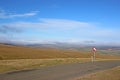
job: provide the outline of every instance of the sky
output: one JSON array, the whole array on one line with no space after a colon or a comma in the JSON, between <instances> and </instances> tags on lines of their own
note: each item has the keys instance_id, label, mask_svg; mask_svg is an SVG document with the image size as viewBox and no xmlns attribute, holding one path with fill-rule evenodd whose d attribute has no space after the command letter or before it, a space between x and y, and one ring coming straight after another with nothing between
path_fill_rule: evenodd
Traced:
<instances>
[{"instance_id":1,"label":"sky","mask_svg":"<svg viewBox=\"0 0 120 80\"><path fill-rule=\"evenodd\" d=\"M26 43L43 43L56 42L60 42L77 43L82 42L90 44L91 43L97 43L102 44L100 43L115 44L120 44L120 0L0 0L0 42L8 41L6 42L12 41Z\"/></svg>"}]
</instances>

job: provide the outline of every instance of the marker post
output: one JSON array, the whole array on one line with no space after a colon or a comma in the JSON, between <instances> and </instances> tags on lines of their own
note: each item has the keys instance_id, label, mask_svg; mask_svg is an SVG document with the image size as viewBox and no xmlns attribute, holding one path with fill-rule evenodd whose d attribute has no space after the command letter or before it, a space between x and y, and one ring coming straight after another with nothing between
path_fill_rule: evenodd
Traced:
<instances>
[{"instance_id":1,"label":"marker post","mask_svg":"<svg viewBox=\"0 0 120 80\"><path fill-rule=\"evenodd\" d=\"M96 58L96 50L97 52L96 48L92 48L93 53L92 58L92 62L95 62Z\"/></svg>"}]
</instances>

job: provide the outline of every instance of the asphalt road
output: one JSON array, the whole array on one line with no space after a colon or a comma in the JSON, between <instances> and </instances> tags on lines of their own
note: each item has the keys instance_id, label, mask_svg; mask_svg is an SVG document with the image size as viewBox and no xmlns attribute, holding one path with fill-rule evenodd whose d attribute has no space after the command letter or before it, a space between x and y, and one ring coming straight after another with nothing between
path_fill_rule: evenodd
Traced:
<instances>
[{"instance_id":1,"label":"asphalt road","mask_svg":"<svg viewBox=\"0 0 120 80\"><path fill-rule=\"evenodd\" d=\"M96 62L94 63L90 62L84 63L80 63L68 64L55 66L39 69L33 70L29 70L19 71L7 73L4 74L0 74L0 80L71 80L75 78L79 77L83 75L88 74L99 71L99 70L103 70L112 68L118 66L120 66L120 61L106 61L102 62Z\"/></svg>"}]
</instances>

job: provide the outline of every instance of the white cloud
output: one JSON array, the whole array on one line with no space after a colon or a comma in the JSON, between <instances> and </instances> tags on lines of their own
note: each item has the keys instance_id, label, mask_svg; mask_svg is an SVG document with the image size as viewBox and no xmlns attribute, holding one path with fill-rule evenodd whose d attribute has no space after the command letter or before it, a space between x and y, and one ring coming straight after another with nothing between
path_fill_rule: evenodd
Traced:
<instances>
[{"instance_id":1,"label":"white cloud","mask_svg":"<svg viewBox=\"0 0 120 80\"><path fill-rule=\"evenodd\" d=\"M61 19L40 19L40 21L41 21L43 25L54 27L58 27L61 28L59 27L66 28L73 28L82 27L80 28L85 27L93 26L93 24L91 23L78 21L71 20Z\"/></svg>"},{"instance_id":2,"label":"white cloud","mask_svg":"<svg viewBox=\"0 0 120 80\"><path fill-rule=\"evenodd\" d=\"M41 18L43 19L39 19L41 20L37 22L17 22L5 24L3 25L8 25L13 27L17 27L32 28L45 29L49 29L53 28L54 29L58 28L59 29L64 29L62 30L67 29L72 29L79 28L84 29L85 28L94 27L94 24L93 23L83 22L71 20L61 19L51 19Z\"/></svg>"},{"instance_id":3,"label":"white cloud","mask_svg":"<svg viewBox=\"0 0 120 80\"><path fill-rule=\"evenodd\" d=\"M109 36L113 35L113 37L116 30L105 28L107 29L99 27L95 24L97 23L84 22L71 20L61 19L53 19L41 18L43 19L39 19L41 20L37 22L17 22L11 23L1 24L0 26L4 25L6 26L24 29L25 27L25 29L28 28L28 29L32 28L36 30L44 30L48 31L53 30L57 30L66 31L66 30L68 31L73 30L73 32L79 35L83 35L82 34L86 36L101 36L99 37L104 36ZM28 15L32 15L30 14L25 14Z\"/></svg>"},{"instance_id":4,"label":"white cloud","mask_svg":"<svg viewBox=\"0 0 120 80\"><path fill-rule=\"evenodd\" d=\"M37 15L37 13L35 12L30 12L30 13L18 14L9 15L10 18L18 17L22 17L33 16Z\"/></svg>"},{"instance_id":5,"label":"white cloud","mask_svg":"<svg viewBox=\"0 0 120 80\"><path fill-rule=\"evenodd\" d=\"M22 31L27 30L25 31L30 30L32 30L32 33L29 34L32 34L33 34L37 36L39 34L41 35L39 36L43 36L43 39L45 35L45 39L49 39L50 38L57 40L57 38L61 39L62 41L66 39L66 41L71 42L88 41L86 42L92 43L92 41L94 41L99 40L97 41L104 40L111 40L113 38L114 40L119 38L117 34L119 33L119 30L111 28L107 28L99 26L99 24L88 22L84 22L71 20L61 19L51 19L43 18L38 21L36 22L14 22L10 23L0 24L0 26L4 25L10 27L14 27L20 29L22 29ZM36 30L39 31L37 35ZM42 33L39 33L40 31ZM25 35L26 31L24 34ZM30 33L26 33L28 34Z\"/></svg>"},{"instance_id":6,"label":"white cloud","mask_svg":"<svg viewBox=\"0 0 120 80\"><path fill-rule=\"evenodd\" d=\"M4 10L0 10L0 19L6 19L11 18L22 17L26 17L33 16L37 15L38 11L32 11L28 13L19 14L15 13L17 14L5 12Z\"/></svg>"}]
</instances>

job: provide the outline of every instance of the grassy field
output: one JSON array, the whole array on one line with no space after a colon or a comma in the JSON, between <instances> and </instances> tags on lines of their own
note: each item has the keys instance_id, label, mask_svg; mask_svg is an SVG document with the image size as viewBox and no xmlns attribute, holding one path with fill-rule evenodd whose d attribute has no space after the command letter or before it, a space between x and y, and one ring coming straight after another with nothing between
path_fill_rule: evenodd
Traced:
<instances>
[{"instance_id":1,"label":"grassy field","mask_svg":"<svg viewBox=\"0 0 120 80\"><path fill-rule=\"evenodd\" d=\"M10 60L0 60L0 73L8 72L13 71L20 70L33 69L45 67L57 65L62 64L74 63L78 62L76 63L81 62L87 62L91 60L88 58L57 58L55 59L24 59Z\"/></svg>"},{"instance_id":2,"label":"grassy field","mask_svg":"<svg viewBox=\"0 0 120 80\"><path fill-rule=\"evenodd\" d=\"M120 50L100 50L99 53L104 54L108 54L109 56L109 54L113 55L120 56Z\"/></svg>"},{"instance_id":3,"label":"grassy field","mask_svg":"<svg viewBox=\"0 0 120 80\"><path fill-rule=\"evenodd\" d=\"M46 67L51 66L59 65L63 64L76 63L90 62L92 60L89 58L55 58L57 59L53 58L55 59L23 59L9 60L0 60L0 73L3 73L8 72L21 70L34 69ZM101 61L110 60L112 59L98 59L95 61ZM114 58L113 60L115 60Z\"/></svg>"},{"instance_id":4,"label":"grassy field","mask_svg":"<svg viewBox=\"0 0 120 80\"><path fill-rule=\"evenodd\" d=\"M3 60L18 59L46 59L61 58L90 58L92 54L92 52L90 51L87 52L75 50L70 49L72 50L55 49L41 48L34 48L19 46L4 45L0 45L0 59ZM118 58L119 59L120 57L115 56L111 55L107 55L97 54L96 56L97 58L114 59Z\"/></svg>"},{"instance_id":5,"label":"grassy field","mask_svg":"<svg viewBox=\"0 0 120 80\"><path fill-rule=\"evenodd\" d=\"M120 66L112 69L111 69L99 72L87 75L84 76L78 79L74 79L77 80L120 80Z\"/></svg>"},{"instance_id":6,"label":"grassy field","mask_svg":"<svg viewBox=\"0 0 120 80\"><path fill-rule=\"evenodd\" d=\"M82 51L74 50L73 49L69 50L57 49L39 48L35 48L19 46L4 45L0 44L0 73L12 71L28 69L40 68L43 67L56 65L61 64L65 64L79 62L86 62L91 61L91 57L92 53L91 51L86 52ZM120 57L111 55L105 55L97 54L96 57L97 55L97 60L109 60L114 59L112 60L120 59Z\"/></svg>"}]
</instances>

